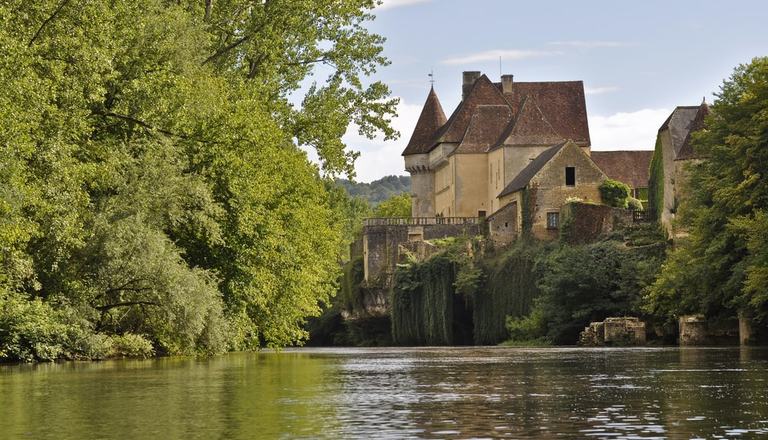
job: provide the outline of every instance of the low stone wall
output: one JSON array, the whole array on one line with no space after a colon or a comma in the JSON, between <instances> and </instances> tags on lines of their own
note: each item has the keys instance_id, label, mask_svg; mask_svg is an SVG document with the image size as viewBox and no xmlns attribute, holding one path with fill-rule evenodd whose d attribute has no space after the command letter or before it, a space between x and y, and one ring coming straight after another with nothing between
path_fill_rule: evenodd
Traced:
<instances>
[{"instance_id":1,"label":"low stone wall","mask_svg":"<svg viewBox=\"0 0 768 440\"><path fill-rule=\"evenodd\" d=\"M572 202L564 205L561 209L561 239L565 242L571 244L583 244L592 242L602 235L608 234L633 223L633 211L608 206L578 202Z\"/></svg>"},{"instance_id":2,"label":"low stone wall","mask_svg":"<svg viewBox=\"0 0 768 440\"><path fill-rule=\"evenodd\" d=\"M581 332L579 339L579 345L586 346L621 346L646 345L646 324L635 317L612 317L600 322L593 322Z\"/></svg>"}]
</instances>

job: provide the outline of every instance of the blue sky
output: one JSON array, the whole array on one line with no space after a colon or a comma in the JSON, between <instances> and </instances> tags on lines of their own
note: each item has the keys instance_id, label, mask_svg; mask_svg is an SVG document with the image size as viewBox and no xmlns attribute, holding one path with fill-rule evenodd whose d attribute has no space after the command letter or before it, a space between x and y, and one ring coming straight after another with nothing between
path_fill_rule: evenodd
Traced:
<instances>
[{"instance_id":1,"label":"blue sky","mask_svg":"<svg viewBox=\"0 0 768 440\"><path fill-rule=\"evenodd\" d=\"M370 30L386 37L385 52L393 64L380 69L375 78L390 85L393 95L401 98L400 115L393 123L402 135L397 141L385 142L360 138L352 126L345 139L349 147L362 153L356 164L358 181L370 181L389 174L405 174L401 152L408 140L429 89L428 73L434 70L436 90L446 112L450 114L460 100L461 71L479 69L498 82L500 55L504 74L514 74L519 81L584 80L593 150L652 149L657 129L675 106L699 104L705 95L710 103L723 79L730 75L735 66L757 56L768 55L768 1L617 1L386 0L375 12L377 19L369 25Z\"/></svg>"}]
</instances>

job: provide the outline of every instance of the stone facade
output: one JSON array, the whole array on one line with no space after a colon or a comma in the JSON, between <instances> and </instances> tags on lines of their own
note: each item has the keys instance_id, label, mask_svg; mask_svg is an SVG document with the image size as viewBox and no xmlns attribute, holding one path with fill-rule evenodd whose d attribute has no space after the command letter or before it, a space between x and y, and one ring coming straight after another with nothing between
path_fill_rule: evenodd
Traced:
<instances>
[{"instance_id":1,"label":"stone facade","mask_svg":"<svg viewBox=\"0 0 768 440\"><path fill-rule=\"evenodd\" d=\"M688 168L697 161L691 145L691 133L703 127L704 119L709 111L706 103L696 106L680 106L675 109L658 131L658 142L660 149L654 153L662 165L663 200L658 201L660 212L656 214L669 237L674 238L685 235L685 231L680 230L675 221L677 211L687 191L685 187L688 179ZM651 180L658 177L651 176Z\"/></svg>"},{"instance_id":2,"label":"stone facade","mask_svg":"<svg viewBox=\"0 0 768 440\"><path fill-rule=\"evenodd\" d=\"M601 236L623 228L633 223L633 212L625 209L615 208L609 206L578 202L571 202L565 204L561 209L561 232L560 237L562 241L571 244L583 244L593 242Z\"/></svg>"},{"instance_id":3,"label":"stone facade","mask_svg":"<svg viewBox=\"0 0 768 440\"><path fill-rule=\"evenodd\" d=\"M452 237L486 235L485 223L475 218L431 218L427 219L419 218L411 219L367 219L362 232L362 253L364 268L364 280L368 285L390 286L397 263L400 259L401 247L404 243Z\"/></svg>"},{"instance_id":4,"label":"stone facade","mask_svg":"<svg viewBox=\"0 0 768 440\"><path fill-rule=\"evenodd\" d=\"M495 212L492 216L487 218L489 234L491 241L498 246L505 246L511 244L518 235L518 202L512 202Z\"/></svg>"},{"instance_id":5,"label":"stone facade","mask_svg":"<svg viewBox=\"0 0 768 440\"><path fill-rule=\"evenodd\" d=\"M552 147L528 165L508 187L502 194L502 202L510 203L515 202L521 207L518 211L518 236L526 233L538 239L549 240L558 238L561 221L560 211L563 205L572 200L578 200L590 203L601 203L599 187L607 178L591 160L584 150L570 141L558 146ZM568 173L572 173L573 182L568 182ZM546 153L549 157L542 158Z\"/></svg>"}]
</instances>

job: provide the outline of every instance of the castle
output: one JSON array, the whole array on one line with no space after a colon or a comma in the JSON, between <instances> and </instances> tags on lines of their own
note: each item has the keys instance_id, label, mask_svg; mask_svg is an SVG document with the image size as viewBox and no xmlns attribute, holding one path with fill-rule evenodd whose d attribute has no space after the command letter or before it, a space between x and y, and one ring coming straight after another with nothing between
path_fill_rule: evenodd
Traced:
<instances>
[{"instance_id":1,"label":"castle","mask_svg":"<svg viewBox=\"0 0 768 440\"><path fill-rule=\"evenodd\" d=\"M627 151L599 153L592 157L583 81L543 82L517 82L512 75L501 75L501 82L495 83L479 71L463 72L462 101L447 119L434 89L430 90L414 131L403 153L406 169L412 176L412 216L417 217L468 217L487 218L493 233L503 241L510 241L528 230L539 239L555 238L558 227L560 207L569 199L600 203L599 185L609 177L631 185L634 196L647 197L648 167L652 152Z\"/></svg>"},{"instance_id":2,"label":"castle","mask_svg":"<svg viewBox=\"0 0 768 440\"><path fill-rule=\"evenodd\" d=\"M495 246L503 247L524 236L542 240L562 239L572 243L586 243L629 223L657 218L674 240L682 231L674 231L674 213L685 194L684 185L687 165L698 160L691 146L691 133L702 128L709 108L705 105L677 108L659 128L656 151L592 151L585 102L584 86L581 81L551 82L516 82L512 75L503 75L497 84L479 72L463 72L462 99L450 117L446 117L434 88L430 90L412 135L403 153L406 169L411 175L412 218L371 218L365 220L362 233L352 246L351 255L362 259L364 285L363 308L371 316L388 314L388 290L399 261L410 258L425 259L433 249L430 240L460 236L485 236ZM633 196L652 208L651 214L603 206L599 186L609 178L628 184ZM567 223L570 233L561 234Z\"/></svg>"}]
</instances>

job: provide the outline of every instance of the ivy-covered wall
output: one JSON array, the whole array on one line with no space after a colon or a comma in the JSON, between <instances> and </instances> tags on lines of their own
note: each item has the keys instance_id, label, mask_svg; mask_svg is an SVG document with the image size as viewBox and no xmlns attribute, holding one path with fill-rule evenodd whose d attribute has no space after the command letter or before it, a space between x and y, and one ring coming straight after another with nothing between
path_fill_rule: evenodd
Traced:
<instances>
[{"instance_id":1,"label":"ivy-covered wall","mask_svg":"<svg viewBox=\"0 0 768 440\"><path fill-rule=\"evenodd\" d=\"M424 262L400 268L396 271L394 287L392 291L391 306L392 337L395 344L402 345L453 345L454 341L453 323L456 264L449 256L444 253L435 256Z\"/></svg>"},{"instance_id":2,"label":"ivy-covered wall","mask_svg":"<svg viewBox=\"0 0 768 440\"><path fill-rule=\"evenodd\" d=\"M660 221L663 210L664 196L664 174L662 145L660 136L657 136L654 152L650 166L650 171L648 197L648 204L656 219Z\"/></svg>"},{"instance_id":3,"label":"ivy-covered wall","mask_svg":"<svg viewBox=\"0 0 768 440\"><path fill-rule=\"evenodd\" d=\"M488 345L500 343L508 338L508 334L505 324L507 316L518 317L528 314L534 299L538 294L535 258L544 246L523 242L519 243L500 254L486 259L481 265L485 280L481 287L472 295L474 334L474 343L478 345Z\"/></svg>"}]
</instances>

